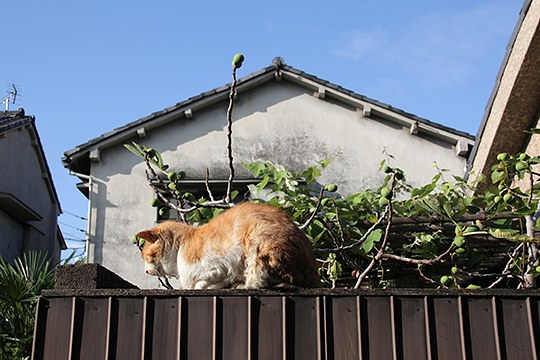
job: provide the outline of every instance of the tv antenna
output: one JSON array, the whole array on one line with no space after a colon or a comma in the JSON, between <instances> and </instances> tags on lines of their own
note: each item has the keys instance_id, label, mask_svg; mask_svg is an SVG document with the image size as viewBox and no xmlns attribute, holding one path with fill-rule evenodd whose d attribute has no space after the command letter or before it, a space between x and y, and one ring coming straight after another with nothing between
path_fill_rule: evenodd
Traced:
<instances>
[{"instance_id":1,"label":"tv antenna","mask_svg":"<svg viewBox=\"0 0 540 360\"><path fill-rule=\"evenodd\" d=\"M12 87L12 89L8 91L8 95L1 99L0 102L1 103L5 104L5 111L9 111L9 106L10 102L13 104L15 104L16 99L18 92L18 91L15 85L14 84L10 84Z\"/></svg>"}]
</instances>

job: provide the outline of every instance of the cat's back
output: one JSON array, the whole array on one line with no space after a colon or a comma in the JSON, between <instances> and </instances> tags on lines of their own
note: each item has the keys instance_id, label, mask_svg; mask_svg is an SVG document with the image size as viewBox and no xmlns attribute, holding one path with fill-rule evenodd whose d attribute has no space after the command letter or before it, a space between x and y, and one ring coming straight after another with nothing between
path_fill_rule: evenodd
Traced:
<instances>
[{"instance_id":1,"label":"cat's back","mask_svg":"<svg viewBox=\"0 0 540 360\"><path fill-rule=\"evenodd\" d=\"M237 230L236 234L246 250L248 259L254 258L254 267L261 266L270 277L265 285L278 284L288 284L305 287L319 287L320 283L317 273L316 262L311 243L303 231L299 229L288 214L280 209L266 204L246 202L238 205L230 210L230 221L234 221Z\"/></svg>"},{"instance_id":2,"label":"cat's back","mask_svg":"<svg viewBox=\"0 0 540 360\"><path fill-rule=\"evenodd\" d=\"M293 221L287 213L280 209L273 206L261 203L249 202L243 202L226 211L223 215L227 215L227 219L223 219L238 224L276 223L282 225L294 225Z\"/></svg>"}]
</instances>

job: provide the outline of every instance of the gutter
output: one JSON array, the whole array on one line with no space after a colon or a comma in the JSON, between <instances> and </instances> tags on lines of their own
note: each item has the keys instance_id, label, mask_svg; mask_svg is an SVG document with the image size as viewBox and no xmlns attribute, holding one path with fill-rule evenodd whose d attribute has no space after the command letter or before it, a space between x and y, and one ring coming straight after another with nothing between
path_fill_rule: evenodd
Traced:
<instances>
[{"instance_id":1,"label":"gutter","mask_svg":"<svg viewBox=\"0 0 540 360\"><path fill-rule=\"evenodd\" d=\"M89 189L88 196L87 219L85 233L85 253L86 263L89 263L89 247L91 239L90 240L91 219L92 221L91 214L92 199L93 187L93 176L89 175L78 173L71 170L69 172L70 175L75 176L88 180L88 185Z\"/></svg>"}]
</instances>

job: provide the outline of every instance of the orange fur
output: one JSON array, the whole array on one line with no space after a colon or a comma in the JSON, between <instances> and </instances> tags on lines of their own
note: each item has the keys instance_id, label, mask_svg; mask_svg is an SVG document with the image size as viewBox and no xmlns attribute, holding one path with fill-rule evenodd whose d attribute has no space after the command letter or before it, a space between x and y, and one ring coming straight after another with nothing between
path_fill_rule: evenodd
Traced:
<instances>
[{"instance_id":1,"label":"orange fur","mask_svg":"<svg viewBox=\"0 0 540 360\"><path fill-rule=\"evenodd\" d=\"M285 212L269 205L246 202L236 206L220 214L207 224L197 227L178 222L164 222L151 229L140 232L137 236L146 240L142 248L142 256L146 264L146 272L151 275L163 276L168 275L178 276L181 284L181 288L220 288L231 287L254 288L281 286L320 287L320 281L317 275L316 260L308 238L293 222Z\"/></svg>"}]
</instances>

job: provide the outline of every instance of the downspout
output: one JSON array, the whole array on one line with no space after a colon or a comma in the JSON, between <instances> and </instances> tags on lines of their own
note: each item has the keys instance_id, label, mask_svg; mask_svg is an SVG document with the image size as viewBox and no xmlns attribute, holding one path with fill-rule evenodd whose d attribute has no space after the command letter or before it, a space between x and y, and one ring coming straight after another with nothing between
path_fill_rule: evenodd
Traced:
<instances>
[{"instance_id":1,"label":"downspout","mask_svg":"<svg viewBox=\"0 0 540 360\"><path fill-rule=\"evenodd\" d=\"M93 178L91 175L87 175L75 172L71 170L69 172L70 175L75 176L88 180L89 193L88 196L87 219L85 234L85 254L86 262L89 263L89 249L90 243L91 217L92 196L93 190Z\"/></svg>"}]
</instances>

